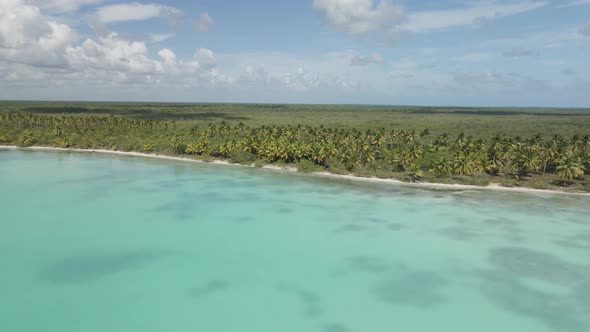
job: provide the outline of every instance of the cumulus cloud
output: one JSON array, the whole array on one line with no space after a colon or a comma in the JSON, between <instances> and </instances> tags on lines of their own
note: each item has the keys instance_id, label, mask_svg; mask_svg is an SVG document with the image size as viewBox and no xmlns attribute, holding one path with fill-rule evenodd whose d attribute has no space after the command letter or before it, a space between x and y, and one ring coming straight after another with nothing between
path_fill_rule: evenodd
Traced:
<instances>
[{"instance_id":1,"label":"cumulus cloud","mask_svg":"<svg viewBox=\"0 0 590 332\"><path fill-rule=\"evenodd\" d=\"M389 0L313 0L313 7L321 16L326 23L353 36L362 36L371 33L377 33L380 41L387 45L393 44L401 32L408 32L421 33L475 25L485 22L529 12L548 5L549 1L522 0L510 3L493 1L484 1L465 7L451 9L411 12L406 13L403 7L395 4Z\"/></svg>"},{"instance_id":2,"label":"cumulus cloud","mask_svg":"<svg viewBox=\"0 0 590 332\"><path fill-rule=\"evenodd\" d=\"M214 54L212 50L204 48L200 48L195 52L194 57L194 59L199 63L201 67L208 68L214 67L215 66L217 61Z\"/></svg>"},{"instance_id":3,"label":"cumulus cloud","mask_svg":"<svg viewBox=\"0 0 590 332\"><path fill-rule=\"evenodd\" d=\"M164 17L173 20L182 14L182 11L174 7L155 4L143 4L136 2L131 3L123 3L104 6L98 9L96 13L99 20L106 23L126 21L136 21L145 20L157 17Z\"/></svg>"},{"instance_id":4,"label":"cumulus cloud","mask_svg":"<svg viewBox=\"0 0 590 332\"><path fill-rule=\"evenodd\" d=\"M363 35L378 30L391 28L400 22L403 17L404 10L402 6L395 5L391 2L387 0L381 0L377 2L373 0L313 0L313 7L324 19L327 23L340 30L355 36Z\"/></svg>"},{"instance_id":5,"label":"cumulus cloud","mask_svg":"<svg viewBox=\"0 0 590 332\"><path fill-rule=\"evenodd\" d=\"M205 12L200 14L198 19L195 24L195 29L198 31L203 32L207 32L213 27L214 23L213 19L211 18L207 12Z\"/></svg>"},{"instance_id":6,"label":"cumulus cloud","mask_svg":"<svg viewBox=\"0 0 590 332\"><path fill-rule=\"evenodd\" d=\"M36 6L49 11L57 13L62 13L75 11L84 6L94 5L106 2L111 0L34 0L30 2Z\"/></svg>"},{"instance_id":7,"label":"cumulus cloud","mask_svg":"<svg viewBox=\"0 0 590 332\"><path fill-rule=\"evenodd\" d=\"M525 47L513 47L510 51L504 52L503 55L507 57L511 57L515 58L526 57L531 56L535 54L532 50L524 48Z\"/></svg>"},{"instance_id":8,"label":"cumulus cloud","mask_svg":"<svg viewBox=\"0 0 590 332\"><path fill-rule=\"evenodd\" d=\"M132 77L139 81L147 82L155 77L160 81L171 80L189 80L207 82L216 84L226 80L226 77L219 72L216 67L216 59L212 50L204 48L198 48L191 59L178 59L176 55L172 50L165 48L157 52L159 59L150 57L145 42L128 40L116 33L112 32L104 36L93 39L86 39L80 46L69 46L66 50L68 62L72 69L77 72L99 71Z\"/></svg>"},{"instance_id":9,"label":"cumulus cloud","mask_svg":"<svg viewBox=\"0 0 590 332\"><path fill-rule=\"evenodd\" d=\"M169 49L166 48L159 51L158 54L163 60L165 64L170 65L175 65L176 63L176 55Z\"/></svg>"},{"instance_id":10,"label":"cumulus cloud","mask_svg":"<svg viewBox=\"0 0 590 332\"><path fill-rule=\"evenodd\" d=\"M150 59L147 55L147 48L144 42L136 41L129 41L121 37L116 33L111 33L97 40L87 39L79 46L69 46L66 50L67 55L71 65L78 70L83 70L87 68L121 71L135 73L154 73L158 67L157 61Z\"/></svg>"},{"instance_id":11,"label":"cumulus cloud","mask_svg":"<svg viewBox=\"0 0 590 332\"><path fill-rule=\"evenodd\" d=\"M378 54L374 54L369 56L358 55L351 57L350 61L350 65L355 66L366 66L372 64L383 64L384 60L382 56Z\"/></svg>"},{"instance_id":12,"label":"cumulus cloud","mask_svg":"<svg viewBox=\"0 0 590 332\"><path fill-rule=\"evenodd\" d=\"M158 51L156 57L152 57L145 41L130 40L121 34L104 29L97 32L96 36L88 37L81 42L75 32L71 27L43 14L40 8L22 0L1 0L0 5L0 75L2 84L20 84L30 87L35 85L56 86L74 81L82 82L83 86L93 85L112 86L116 84L131 84L131 85L164 83L168 85L183 84L187 87L204 86L213 86L232 83L232 77L219 72L215 55L211 49L199 48L192 57L185 59L178 57L172 50L165 48ZM152 41L167 39L170 35L152 35ZM141 17L150 16L144 12Z\"/></svg>"},{"instance_id":13,"label":"cumulus cloud","mask_svg":"<svg viewBox=\"0 0 590 332\"><path fill-rule=\"evenodd\" d=\"M515 15L531 11L546 6L549 2L527 1L520 1L522 2L510 3L482 2L470 7L464 8L418 12L409 14L406 22L400 25L400 29L418 33L459 27L472 25L487 21Z\"/></svg>"},{"instance_id":14,"label":"cumulus cloud","mask_svg":"<svg viewBox=\"0 0 590 332\"><path fill-rule=\"evenodd\" d=\"M301 92L306 92L316 90L328 90L333 89L344 90L357 89L360 85L358 81L325 73L315 72L307 70L301 67L291 69L275 70L268 70L263 67L248 65L238 79L236 83L240 86L247 88L260 88L269 89L273 91L282 90Z\"/></svg>"},{"instance_id":15,"label":"cumulus cloud","mask_svg":"<svg viewBox=\"0 0 590 332\"><path fill-rule=\"evenodd\" d=\"M242 53L223 56L224 61L240 64L242 70L236 74L235 90L244 92L244 96L248 96L247 91L251 91L252 96L264 94L269 98L276 100L278 96L286 101L293 101L298 96L317 97L318 94L327 95L338 95L343 98L350 97L350 90L357 90L363 88L362 77L365 71L357 71L353 76L342 69L350 65L350 59L356 52L349 51L326 53L312 58L281 52L266 52ZM307 99L309 103L311 99Z\"/></svg>"},{"instance_id":16,"label":"cumulus cloud","mask_svg":"<svg viewBox=\"0 0 590 332\"><path fill-rule=\"evenodd\" d=\"M38 7L27 5L21 0L5 0L0 3L0 60L8 61L41 66L64 66L64 60L62 51L69 44L77 40L77 34L68 26L43 15Z\"/></svg>"},{"instance_id":17,"label":"cumulus cloud","mask_svg":"<svg viewBox=\"0 0 590 332\"><path fill-rule=\"evenodd\" d=\"M154 33L156 34L151 34L149 35L150 39L150 42L155 43L161 42L169 39L175 35L174 33L164 34L158 34Z\"/></svg>"},{"instance_id":18,"label":"cumulus cloud","mask_svg":"<svg viewBox=\"0 0 590 332\"><path fill-rule=\"evenodd\" d=\"M578 31L581 35L586 36L590 36L590 24L587 25L582 27L580 27Z\"/></svg>"}]
</instances>

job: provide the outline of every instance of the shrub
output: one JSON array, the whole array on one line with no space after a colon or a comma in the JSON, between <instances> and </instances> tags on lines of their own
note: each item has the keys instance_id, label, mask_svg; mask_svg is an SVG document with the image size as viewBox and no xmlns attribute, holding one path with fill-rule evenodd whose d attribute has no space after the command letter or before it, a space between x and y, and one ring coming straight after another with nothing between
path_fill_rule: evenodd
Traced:
<instances>
[{"instance_id":1,"label":"shrub","mask_svg":"<svg viewBox=\"0 0 590 332\"><path fill-rule=\"evenodd\" d=\"M302 160L298 163L297 167L297 171L303 173L308 173L319 172L323 170L324 169L320 166L308 160Z\"/></svg>"},{"instance_id":2,"label":"shrub","mask_svg":"<svg viewBox=\"0 0 590 332\"><path fill-rule=\"evenodd\" d=\"M360 165L356 165L352 170L352 172L351 173L357 176L366 177L374 177L375 175L375 171L369 167Z\"/></svg>"},{"instance_id":3,"label":"shrub","mask_svg":"<svg viewBox=\"0 0 590 332\"><path fill-rule=\"evenodd\" d=\"M23 134L19 139L19 143L23 146L28 147L26 146L31 146L37 143L39 141L38 140L31 132L27 131L23 133Z\"/></svg>"},{"instance_id":4,"label":"shrub","mask_svg":"<svg viewBox=\"0 0 590 332\"><path fill-rule=\"evenodd\" d=\"M329 158L327 162L327 166L329 172L336 174L343 174L345 175L350 173L346 166L346 165L339 160L335 158Z\"/></svg>"},{"instance_id":5,"label":"shrub","mask_svg":"<svg viewBox=\"0 0 590 332\"><path fill-rule=\"evenodd\" d=\"M62 148L66 148L70 147L71 144L65 139L63 138L57 138L54 142L54 144L52 145Z\"/></svg>"},{"instance_id":6,"label":"shrub","mask_svg":"<svg viewBox=\"0 0 590 332\"><path fill-rule=\"evenodd\" d=\"M11 138L9 136L5 135L0 135L0 144L10 143L11 142Z\"/></svg>"},{"instance_id":7,"label":"shrub","mask_svg":"<svg viewBox=\"0 0 590 332\"><path fill-rule=\"evenodd\" d=\"M144 152L152 152L154 149L154 144L152 143L145 143L144 145L143 143L142 150Z\"/></svg>"},{"instance_id":8,"label":"shrub","mask_svg":"<svg viewBox=\"0 0 590 332\"><path fill-rule=\"evenodd\" d=\"M238 149L234 149L230 154L229 158L230 162L235 163L237 163L245 165L250 165L256 161L257 157L249 152Z\"/></svg>"}]
</instances>

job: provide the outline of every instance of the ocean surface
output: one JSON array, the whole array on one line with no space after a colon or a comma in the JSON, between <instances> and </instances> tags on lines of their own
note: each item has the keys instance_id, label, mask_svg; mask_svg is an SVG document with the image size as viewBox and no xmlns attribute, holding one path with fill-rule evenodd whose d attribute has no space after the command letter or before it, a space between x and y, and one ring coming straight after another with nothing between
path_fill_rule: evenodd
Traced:
<instances>
[{"instance_id":1,"label":"ocean surface","mask_svg":"<svg viewBox=\"0 0 590 332\"><path fill-rule=\"evenodd\" d=\"M368 332L414 331L495 332L590 331L590 197L479 191L447 191L321 178L259 169L85 153L14 151L0 151L0 331L15 332Z\"/></svg>"}]
</instances>

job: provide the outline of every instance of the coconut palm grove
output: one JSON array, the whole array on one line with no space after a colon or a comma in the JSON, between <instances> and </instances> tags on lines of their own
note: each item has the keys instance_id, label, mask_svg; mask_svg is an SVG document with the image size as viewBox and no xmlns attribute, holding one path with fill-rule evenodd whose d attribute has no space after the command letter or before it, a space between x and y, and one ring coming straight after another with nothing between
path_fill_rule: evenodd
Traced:
<instances>
[{"instance_id":1,"label":"coconut palm grove","mask_svg":"<svg viewBox=\"0 0 590 332\"><path fill-rule=\"evenodd\" d=\"M389 130L377 127L364 130L336 128L296 124L278 125L247 126L242 122L231 124L225 121L187 128L177 125L175 121L133 120L115 116L57 116L10 112L0 114L0 143L7 145L13 144L25 147L35 145L65 148L100 149L154 153L208 160L221 159L247 165L279 164L296 166L302 172L318 172L325 171L338 174L352 174L366 177L395 178L406 181L420 181L425 179L435 182L486 185L490 183L500 183L507 186L529 186L535 188L562 188L587 192L590 188L584 178L585 172L590 169L590 136L583 132L566 137L557 134L544 137L540 134L527 137L499 135L485 138L462 134L450 135L445 132L433 136L427 127L421 130Z\"/></svg>"}]
</instances>

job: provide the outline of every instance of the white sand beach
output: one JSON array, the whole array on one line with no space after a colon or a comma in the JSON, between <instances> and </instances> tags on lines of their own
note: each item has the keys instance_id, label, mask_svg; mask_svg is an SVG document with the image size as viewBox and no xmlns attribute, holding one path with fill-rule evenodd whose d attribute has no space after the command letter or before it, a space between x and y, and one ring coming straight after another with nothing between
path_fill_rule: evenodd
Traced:
<instances>
[{"instance_id":1,"label":"white sand beach","mask_svg":"<svg viewBox=\"0 0 590 332\"><path fill-rule=\"evenodd\" d=\"M560 194L590 196L590 193L576 192L571 192L559 190L537 189L522 187L505 187L495 183L485 186L423 182L405 182L395 179L387 179L372 177L364 177L353 175L343 175L326 172L317 172L308 174L311 176L323 177L357 181L365 181L381 183L387 183L404 186L446 190L481 190L502 191L530 193ZM118 155L161 159L202 163L206 162L215 164L248 167L256 167L253 165L244 165L230 162L223 160L216 160L208 161L190 158L138 152L132 152L97 149L87 149L65 148L38 146L27 147L7 146L0 146L0 149L46 151L58 151L88 153L98 153ZM278 171L297 172L297 168L289 166L280 166L267 164L260 168Z\"/></svg>"}]
</instances>

